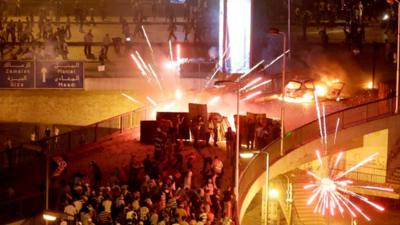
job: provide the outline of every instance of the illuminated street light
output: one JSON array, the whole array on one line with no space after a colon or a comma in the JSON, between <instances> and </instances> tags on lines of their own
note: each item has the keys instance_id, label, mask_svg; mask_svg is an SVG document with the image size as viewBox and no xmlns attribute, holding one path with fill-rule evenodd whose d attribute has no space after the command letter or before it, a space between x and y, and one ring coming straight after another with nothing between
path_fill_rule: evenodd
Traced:
<instances>
[{"instance_id":1,"label":"illuminated street light","mask_svg":"<svg viewBox=\"0 0 400 225\"><path fill-rule=\"evenodd\" d=\"M280 194L278 189L273 188L273 190L272 188L269 192L269 198L274 199L278 199L278 198Z\"/></svg>"},{"instance_id":2,"label":"illuminated street light","mask_svg":"<svg viewBox=\"0 0 400 225\"><path fill-rule=\"evenodd\" d=\"M245 151L247 152L242 152L240 153L240 157L245 159L249 159L256 155L260 154L264 154L265 156L265 183L264 185L265 187L263 191L262 204L261 220L263 225L268 225L268 209L269 199L270 197L275 199L275 197L271 197L277 195L276 190L272 189L270 193L269 188L269 153L265 151ZM279 196L279 191L278 194Z\"/></svg>"}]
</instances>

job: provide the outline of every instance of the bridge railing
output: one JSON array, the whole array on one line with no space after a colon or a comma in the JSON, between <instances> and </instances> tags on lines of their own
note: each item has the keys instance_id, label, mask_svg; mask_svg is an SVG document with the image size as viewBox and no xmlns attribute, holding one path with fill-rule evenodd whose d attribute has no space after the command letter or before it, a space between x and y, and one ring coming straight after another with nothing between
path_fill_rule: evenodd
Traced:
<instances>
[{"instance_id":1,"label":"bridge railing","mask_svg":"<svg viewBox=\"0 0 400 225\"><path fill-rule=\"evenodd\" d=\"M395 98L391 98L383 99L348 108L326 115L327 133L330 134L334 132L336 128L336 123L339 117L340 121L338 128L340 130L354 126L394 114ZM317 119L301 127L287 133L284 138L283 152L283 156L299 147L312 141L320 137L320 132ZM265 154L258 154L253 158L241 172L239 183L239 207L241 208L244 200L251 186L257 178L259 178L265 170ZM262 150L268 152L270 156L270 164L272 164L281 158L280 149L280 139L277 139Z\"/></svg>"}]
</instances>

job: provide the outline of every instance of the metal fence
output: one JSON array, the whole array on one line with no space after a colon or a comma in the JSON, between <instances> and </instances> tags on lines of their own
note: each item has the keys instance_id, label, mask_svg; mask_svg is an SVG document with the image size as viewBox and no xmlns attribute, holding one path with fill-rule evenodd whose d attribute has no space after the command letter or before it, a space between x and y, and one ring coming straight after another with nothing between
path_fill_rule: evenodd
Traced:
<instances>
[{"instance_id":1,"label":"metal fence","mask_svg":"<svg viewBox=\"0 0 400 225\"><path fill-rule=\"evenodd\" d=\"M326 116L327 132L330 134L335 131L337 118L340 118L340 124L338 128L339 131L343 129L358 125L364 123L381 118L389 116L394 114L395 98L391 98L383 99L348 108L337 112L332 113ZM283 151L285 155L299 147L312 141L320 137L318 122L319 121L315 120L286 134L284 141ZM264 154L257 154L246 166L241 173L239 184L239 190L241 194L239 196L239 207L241 207L246 195L254 181L265 171L265 163ZM280 139L277 139L262 150L268 152L270 156L270 165L272 164L281 158L280 151Z\"/></svg>"}]
</instances>

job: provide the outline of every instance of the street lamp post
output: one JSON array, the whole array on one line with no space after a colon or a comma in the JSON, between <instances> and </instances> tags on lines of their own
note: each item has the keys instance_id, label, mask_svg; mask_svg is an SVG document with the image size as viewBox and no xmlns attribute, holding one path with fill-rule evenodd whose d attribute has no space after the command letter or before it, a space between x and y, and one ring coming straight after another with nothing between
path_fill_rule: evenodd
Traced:
<instances>
[{"instance_id":1,"label":"street lamp post","mask_svg":"<svg viewBox=\"0 0 400 225\"><path fill-rule=\"evenodd\" d=\"M284 154L284 139L283 141L284 135L284 126L285 120L284 122L285 106L285 86L286 80L285 82L286 74L286 59L287 37L286 33L282 32L279 32L279 34L283 36L283 48L284 56L283 54L282 73L281 93L282 97L281 106L281 123L280 142L280 155L283 156Z\"/></svg>"},{"instance_id":2,"label":"street lamp post","mask_svg":"<svg viewBox=\"0 0 400 225\"><path fill-rule=\"evenodd\" d=\"M239 164L240 144L240 77L239 75L239 79L237 82L237 104L236 108L237 112L236 131L236 139L235 158L235 190L236 210L237 224L239 225L240 223L240 218L239 199Z\"/></svg>"},{"instance_id":3,"label":"street lamp post","mask_svg":"<svg viewBox=\"0 0 400 225\"><path fill-rule=\"evenodd\" d=\"M268 217L269 191L269 153L265 151L253 151L249 152L244 152L239 156L242 158L251 158L256 154L264 154L265 156L265 179L264 188L262 194L262 203L261 220L261 224L264 225L268 225Z\"/></svg>"}]
</instances>

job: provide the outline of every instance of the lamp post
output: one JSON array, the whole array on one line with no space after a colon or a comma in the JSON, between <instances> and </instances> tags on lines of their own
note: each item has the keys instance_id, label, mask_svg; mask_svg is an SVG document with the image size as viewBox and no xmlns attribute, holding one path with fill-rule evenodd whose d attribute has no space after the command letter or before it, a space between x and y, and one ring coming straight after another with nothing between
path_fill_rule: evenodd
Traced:
<instances>
[{"instance_id":1,"label":"lamp post","mask_svg":"<svg viewBox=\"0 0 400 225\"><path fill-rule=\"evenodd\" d=\"M286 80L285 82L286 76L286 61L287 41L287 34L283 32L279 32L280 36L281 34L283 38L283 48L284 56L283 54L282 73L281 93L282 97L281 106L281 123L280 142L280 155L283 156L284 154L284 139L283 141L284 135L285 130L284 132L285 125L284 127L285 119L284 121L285 107L285 86Z\"/></svg>"},{"instance_id":2,"label":"lamp post","mask_svg":"<svg viewBox=\"0 0 400 225\"><path fill-rule=\"evenodd\" d=\"M261 220L261 224L264 225L268 225L268 214L269 194L269 153L265 151L252 151L250 152L244 152L240 154L241 159L242 158L251 158L256 154L264 154L265 156L265 180L264 187L262 195L262 205Z\"/></svg>"},{"instance_id":3,"label":"lamp post","mask_svg":"<svg viewBox=\"0 0 400 225\"><path fill-rule=\"evenodd\" d=\"M237 116L236 123L236 136L235 155L234 186L234 190L236 205L236 209L235 213L237 220L237 224L239 225L240 224L239 219L240 221L240 212L238 203L239 201L239 163L240 145L239 141L240 141L240 92L240 86L241 76L236 80L225 80L217 81L213 84L216 86L222 86L226 83L232 83L236 84L237 93L236 106L236 112Z\"/></svg>"}]
</instances>

